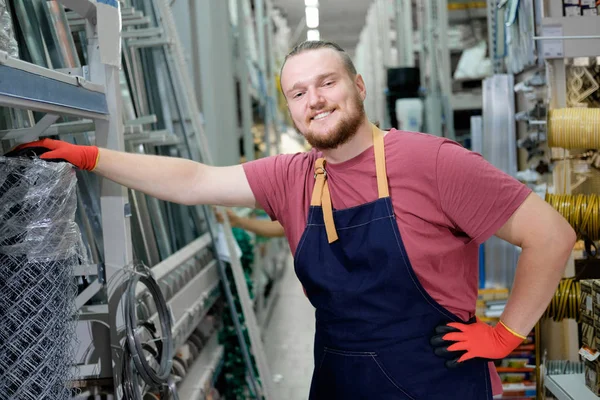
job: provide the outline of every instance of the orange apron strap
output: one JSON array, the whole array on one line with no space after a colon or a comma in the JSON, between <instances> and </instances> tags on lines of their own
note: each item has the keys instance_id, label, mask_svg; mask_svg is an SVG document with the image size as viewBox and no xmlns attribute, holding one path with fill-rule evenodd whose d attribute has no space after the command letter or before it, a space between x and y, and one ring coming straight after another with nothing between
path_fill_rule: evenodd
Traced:
<instances>
[{"instance_id":1,"label":"orange apron strap","mask_svg":"<svg viewBox=\"0 0 600 400\"><path fill-rule=\"evenodd\" d=\"M332 205L327 182L327 174L325 168L325 158L318 158L315 163L315 183L311 200L311 206L321 206L322 208L325 225L329 243L335 242L338 238L333 217ZM381 130L372 124L377 181L379 198L389 197L389 190L387 178L385 159L384 136Z\"/></svg>"},{"instance_id":2,"label":"orange apron strap","mask_svg":"<svg viewBox=\"0 0 600 400\"><path fill-rule=\"evenodd\" d=\"M315 170L314 174L315 182L312 196L311 201L311 206L321 206L321 199L325 183L326 173L324 166L325 162L325 158L320 158L315 161Z\"/></svg>"},{"instance_id":3,"label":"orange apron strap","mask_svg":"<svg viewBox=\"0 0 600 400\"><path fill-rule=\"evenodd\" d=\"M373 126L373 135L374 149L376 168L376 172L379 198L389 197L389 190L387 178L385 157L384 136L381 130L374 125Z\"/></svg>"},{"instance_id":4,"label":"orange apron strap","mask_svg":"<svg viewBox=\"0 0 600 400\"><path fill-rule=\"evenodd\" d=\"M329 243L334 243L338 238L333 217L332 205L329 191L326 179L325 161L324 158L318 158L315 163L315 182L311 202L311 206L321 206L322 210Z\"/></svg>"},{"instance_id":5,"label":"orange apron strap","mask_svg":"<svg viewBox=\"0 0 600 400\"><path fill-rule=\"evenodd\" d=\"M328 187L327 182L325 182L323 190L323 194L322 198L323 202L322 207L324 218L325 225L328 241L330 244L338 240L338 237L333 217L332 206L330 195Z\"/></svg>"}]
</instances>

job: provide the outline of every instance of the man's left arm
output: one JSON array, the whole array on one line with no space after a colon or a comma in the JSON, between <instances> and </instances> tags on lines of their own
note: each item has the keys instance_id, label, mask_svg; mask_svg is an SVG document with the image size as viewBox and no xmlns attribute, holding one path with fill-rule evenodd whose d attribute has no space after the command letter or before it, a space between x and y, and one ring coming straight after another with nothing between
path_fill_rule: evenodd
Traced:
<instances>
[{"instance_id":1,"label":"man's left arm","mask_svg":"<svg viewBox=\"0 0 600 400\"><path fill-rule=\"evenodd\" d=\"M564 273L566 264L571 254L576 238L575 232L566 220L553 208L537 195L532 193L527 198L503 226L496 232L496 236L504 240L522 248L518 262L511 294L503 313L500 319L505 325L519 334L525 336L530 332L545 311Z\"/></svg>"},{"instance_id":2,"label":"man's left arm","mask_svg":"<svg viewBox=\"0 0 600 400\"><path fill-rule=\"evenodd\" d=\"M452 365L472 358L499 359L505 357L520 345L545 311L562 277L576 239L575 233L567 221L546 202L519 182L491 165L480 156L459 147L445 144L440 150L438 157L437 176L441 207L448 221L459 230L463 231L476 243L484 243L492 234L522 249L518 262L510 297L498 324L493 327L481 321L472 324L452 323L438 327L431 341L438 355L452 359L447 365Z\"/></svg>"}]
</instances>

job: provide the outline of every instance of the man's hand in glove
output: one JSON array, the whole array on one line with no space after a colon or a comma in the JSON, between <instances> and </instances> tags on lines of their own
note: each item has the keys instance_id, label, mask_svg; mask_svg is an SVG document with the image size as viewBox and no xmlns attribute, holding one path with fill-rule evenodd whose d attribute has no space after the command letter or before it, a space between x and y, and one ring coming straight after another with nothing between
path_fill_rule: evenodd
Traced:
<instances>
[{"instance_id":1,"label":"man's hand in glove","mask_svg":"<svg viewBox=\"0 0 600 400\"><path fill-rule=\"evenodd\" d=\"M20 151L29 148L41 148L50 150L40 155L40 158L46 160L63 160L70 163L79 169L91 171L95 169L98 161L99 151L97 146L85 146L72 144L62 141L45 138L44 139L28 143L18 146L12 151Z\"/></svg>"},{"instance_id":2,"label":"man's hand in glove","mask_svg":"<svg viewBox=\"0 0 600 400\"><path fill-rule=\"evenodd\" d=\"M500 321L494 328L478 320L474 323L469 324L457 323L450 323L436 327L436 335L431 339L431 343L435 350L436 355L449 359L445 364L450 368L456 367L461 363L473 358L480 358L490 360L505 358L508 355L526 339L524 337L513 331Z\"/></svg>"}]
</instances>

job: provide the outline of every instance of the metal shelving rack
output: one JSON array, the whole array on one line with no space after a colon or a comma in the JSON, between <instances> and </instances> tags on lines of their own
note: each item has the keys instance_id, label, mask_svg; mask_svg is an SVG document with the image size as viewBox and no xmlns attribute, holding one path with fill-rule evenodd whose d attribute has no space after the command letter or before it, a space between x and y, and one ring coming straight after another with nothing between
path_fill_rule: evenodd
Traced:
<instances>
[{"instance_id":1,"label":"metal shelving rack","mask_svg":"<svg viewBox=\"0 0 600 400\"><path fill-rule=\"evenodd\" d=\"M422 85L425 90L426 101L427 131L430 133L456 140L454 121L454 112L465 110L482 110L482 98L481 91L454 91L453 86L454 81L452 73L452 55L460 55L463 49L450 47L447 32L450 25L475 19L485 19L487 15L485 8L474 8L467 3L464 9L449 9L449 0L429 0L417 4L418 26L420 38L419 55L419 62L422 72Z\"/></svg>"},{"instance_id":2,"label":"metal shelving rack","mask_svg":"<svg viewBox=\"0 0 600 400\"><path fill-rule=\"evenodd\" d=\"M0 132L0 140L13 140L20 143L55 134L95 131L96 146L127 152L132 140L167 142L177 143L176 137L168 131L143 131L143 126L156 122L156 116L150 115L123 123L123 103L120 80L121 40L128 40L130 45L143 47L178 46L169 3L161 0L160 6L166 26L150 27L151 18L132 8L122 8L124 2L115 0L59 0L70 12L69 25L71 29L86 30L88 66L62 71L48 69L11 57L0 51L0 106L46 113L34 127ZM100 354L98 363L77 365L77 380L87 381L86 387L112 387L117 399L122 397L123 320L121 298L134 261L131 224L131 208L127 189L104 178L100 187L104 260L102 264L76 267L76 276L98 276L78 297L79 321L84 324L94 321L98 323L81 345L93 345ZM211 233L206 233L153 267L152 272L168 302L173 318L174 348L182 346L221 294L221 282L216 261L206 257L214 244ZM199 399L205 397L223 363L223 347L218 344L215 333L189 372L181 388L187 399ZM185 71L178 70L179 79L187 83L184 96L190 99L187 105L191 110L186 121L178 121L184 125L190 124L194 131L188 137L196 140L203 154L191 155L211 161L193 90ZM265 398L269 398L270 376L259 344L253 351L260 372L266 376L262 378ZM234 254L234 239L226 222L226 247ZM255 346L258 333L255 321L248 329ZM176 59L176 65L182 66L181 49L175 47L172 57ZM60 116L76 117L82 119L56 124ZM137 290L138 301L143 304L148 296L144 290ZM91 298L105 298L103 304L88 305ZM110 29L120 25L126 28L116 36ZM234 273L242 271L238 261L232 261ZM256 320L245 309L247 324ZM158 318L156 312L149 307L151 321ZM251 111L247 103L244 111L247 119ZM272 126L276 126L277 119L272 116ZM273 97L274 83L269 92ZM239 290L239 275L235 280Z\"/></svg>"},{"instance_id":3,"label":"metal shelving rack","mask_svg":"<svg viewBox=\"0 0 600 400\"><path fill-rule=\"evenodd\" d=\"M26 142L42 136L61 115L89 119L93 123L98 145L106 148L124 151L124 144L118 72L120 64L107 61L108 48L119 48L118 38L105 33L98 26L111 20L118 21L120 17L118 2L86 0L81 1L59 0L63 5L80 14L88 37L87 51L90 62L85 68L69 74L45 68L9 57L6 53L0 53L0 103L4 106L41 112L46 114L34 127L2 133L2 139L13 139L17 142ZM101 202L105 261L103 265L81 267L76 271L76 275L96 275L100 277L78 296L77 303L80 308L80 321L97 320L109 325L107 349L112 360L121 360L122 353L117 325L118 302L110 301L121 297L122 289L119 285L104 285L103 282L114 282L123 272L123 268L133 260L129 217L127 217L128 201L126 188L104 179L101 186ZM112 377L116 389L121 383L120 363L113 365L109 362L98 365L79 365L80 372L99 370L102 377ZM104 305L84 306L86 302L101 291L107 291L108 302Z\"/></svg>"},{"instance_id":4,"label":"metal shelving rack","mask_svg":"<svg viewBox=\"0 0 600 400\"><path fill-rule=\"evenodd\" d=\"M599 398L591 392L585 385L584 374L570 374L566 375L546 375L544 379L545 387L559 400L596 400Z\"/></svg>"},{"instance_id":5,"label":"metal shelving rack","mask_svg":"<svg viewBox=\"0 0 600 400\"><path fill-rule=\"evenodd\" d=\"M468 20L472 18L485 19L487 15L484 8L476 8L448 10L448 0L429 0L425 1L403 0L374 0L369 10L356 52L356 64L362 74L366 76L367 91L375 95L368 96L364 106L371 119L380 121L385 125L389 123L385 105L386 78L385 71L387 67L413 67L418 64L420 71L420 80L424 95L424 124L428 133L455 139L454 111L467 110L477 110L482 108L482 100L481 91L453 91L452 64L452 55L459 54L463 49L451 47L448 40L447 31L450 24Z\"/></svg>"},{"instance_id":6,"label":"metal shelving rack","mask_svg":"<svg viewBox=\"0 0 600 400\"><path fill-rule=\"evenodd\" d=\"M548 2L538 28L536 39L546 64L546 79L549 83L548 94L548 109L564 108L568 107L567 96L567 63L565 59L579 57L600 57L600 16L563 17L562 2ZM583 399L594 399L598 398L585 386L584 373L565 375L552 375L546 374L543 379L545 388L560 400ZM578 360L578 328L574 320L565 321L561 327L563 339L563 347L566 358L572 360ZM566 188L565 193L570 193L571 183L571 170L569 161L561 161L556 164L553 176L553 184L558 192ZM552 148L552 158L561 158L569 155L568 149ZM573 257L567 265L566 276L575 276Z\"/></svg>"}]
</instances>

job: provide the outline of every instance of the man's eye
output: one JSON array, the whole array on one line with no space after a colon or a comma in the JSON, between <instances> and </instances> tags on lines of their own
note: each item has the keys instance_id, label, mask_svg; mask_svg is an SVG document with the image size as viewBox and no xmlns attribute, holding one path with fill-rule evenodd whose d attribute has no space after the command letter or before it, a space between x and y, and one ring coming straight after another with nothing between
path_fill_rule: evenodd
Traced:
<instances>
[{"instance_id":1,"label":"man's eye","mask_svg":"<svg viewBox=\"0 0 600 400\"><path fill-rule=\"evenodd\" d=\"M293 98L298 98L302 96L302 93L295 93L297 94L293 95Z\"/></svg>"}]
</instances>

